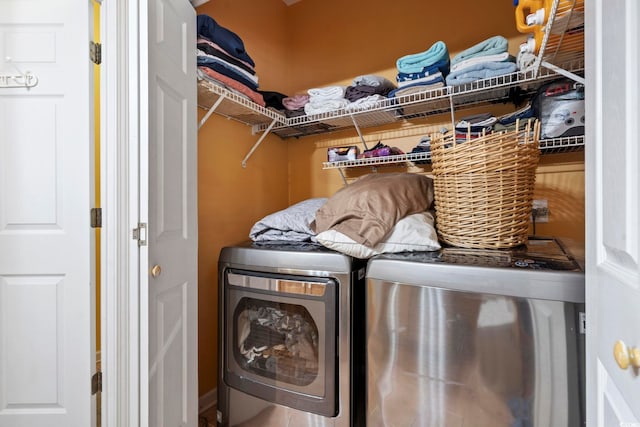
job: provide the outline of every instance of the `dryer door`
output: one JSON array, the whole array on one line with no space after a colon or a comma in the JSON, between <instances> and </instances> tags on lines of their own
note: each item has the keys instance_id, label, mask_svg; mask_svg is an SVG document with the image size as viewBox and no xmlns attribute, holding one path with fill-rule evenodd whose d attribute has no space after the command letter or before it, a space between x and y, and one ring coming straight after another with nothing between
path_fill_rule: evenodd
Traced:
<instances>
[{"instance_id":1,"label":"dryer door","mask_svg":"<svg viewBox=\"0 0 640 427\"><path fill-rule=\"evenodd\" d=\"M224 380L232 387L249 394L277 404L326 416L337 416L336 345L336 281L330 278L290 276L227 269L225 273L225 320Z\"/></svg>"}]
</instances>

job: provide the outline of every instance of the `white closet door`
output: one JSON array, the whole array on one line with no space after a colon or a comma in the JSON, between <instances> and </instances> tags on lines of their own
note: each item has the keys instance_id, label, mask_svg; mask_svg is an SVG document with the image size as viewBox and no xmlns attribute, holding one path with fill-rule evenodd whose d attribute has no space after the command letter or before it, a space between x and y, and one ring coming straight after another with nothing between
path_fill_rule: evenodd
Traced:
<instances>
[{"instance_id":1,"label":"white closet door","mask_svg":"<svg viewBox=\"0 0 640 427\"><path fill-rule=\"evenodd\" d=\"M636 0L589 0L587 4L586 41L587 167L587 393L588 426L640 426L640 376L638 368L619 368L614 355L614 345L619 339L629 347L640 347L640 238L639 221L640 179L639 168L638 127L640 108L639 60L640 48L640 8Z\"/></svg>"},{"instance_id":2,"label":"white closet door","mask_svg":"<svg viewBox=\"0 0 640 427\"><path fill-rule=\"evenodd\" d=\"M149 427L197 426L198 413L197 378L197 157L196 74L196 13L188 0L149 0L149 6L148 129L148 187L149 249L148 261L149 359Z\"/></svg>"},{"instance_id":3,"label":"white closet door","mask_svg":"<svg viewBox=\"0 0 640 427\"><path fill-rule=\"evenodd\" d=\"M91 3L87 1L55 0L1 0L0 5L0 76L17 76L28 71L38 80L32 88L9 88L5 86L25 81L18 78L0 78L0 427L46 426L51 427L90 426L96 423L91 410L91 379L95 356L93 339L95 335L91 265L92 241L90 224L92 156L92 64L89 57Z\"/></svg>"}]
</instances>

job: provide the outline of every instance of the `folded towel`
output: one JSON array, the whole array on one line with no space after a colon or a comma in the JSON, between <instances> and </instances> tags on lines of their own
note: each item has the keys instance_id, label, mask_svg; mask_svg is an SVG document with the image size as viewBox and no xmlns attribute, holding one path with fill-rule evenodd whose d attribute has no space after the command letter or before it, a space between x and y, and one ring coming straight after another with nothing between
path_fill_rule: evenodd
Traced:
<instances>
[{"instance_id":1,"label":"folded towel","mask_svg":"<svg viewBox=\"0 0 640 427\"><path fill-rule=\"evenodd\" d=\"M436 63L442 61L449 63L449 53L444 42L438 41L431 46L427 51L419 53L407 55L400 58L396 61L396 65L399 72L404 73L413 73L422 71L425 68L431 66Z\"/></svg>"},{"instance_id":2,"label":"folded towel","mask_svg":"<svg viewBox=\"0 0 640 427\"><path fill-rule=\"evenodd\" d=\"M291 111L298 110L304 107L305 104L308 103L310 98L309 95L303 94L298 94L293 96L284 98L282 101L283 105L286 109Z\"/></svg>"},{"instance_id":3,"label":"folded towel","mask_svg":"<svg viewBox=\"0 0 640 427\"><path fill-rule=\"evenodd\" d=\"M440 81L444 81L443 73L439 72L434 74L424 77L416 79L398 82L398 87L400 88L405 87L409 85L416 84L425 84L434 83Z\"/></svg>"},{"instance_id":4,"label":"folded towel","mask_svg":"<svg viewBox=\"0 0 640 427\"><path fill-rule=\"evenodd\" d=\"M447 86L455 86L473 82L479 80L503 75L515 72L517 69L516 64L512 62L484 62L470 67L458 72L453 72L447 76L446 80Z\"/></svg>"},{"instance_id":5,"label":"folded towel","mask_svg":"<svg viewBox=\"0 0 640 427\"><path fill-rule=\"evenodd\" d=\"M339 99L344 98L345 90L346 88L343 86L327 86L329 87L317 88L312 88L308 90L308 94L309 94L311 98L327 100Z\"/></svg>"},{"instance_id":6,"label":"folded towel","mask_svg":"<svg viewBox=\"0 0 640 427\"><path fill-rule=\"evenodd\" d=\"M343 98L339 99L333 99L313 100L313 96L310 101L304 105L304 110L307 115L311 115L331 112L339 110L345 108L349 103L349 101Z\"/></svg>"},{"instance_id":7,"label":"folded towel","mask_svg":"<svg viewBox=\"0 0 640 427\"><path fill-rule=\"evenodd\" d=\"M515 58L507 52L503 52L503 53L491 55L484 55L470 58L457 63L451 66L451 71L461 71L464 69L482 62L499 62L508 61L515 62Z\"/></svg>"},{"instance_id":8,"label":"folded towel","mask_svg":"<svg viewBox=\"0 0 640 427\"><path fill-rule=\"evenodd\" d=\"M498 54L508 51L508 44L507 39L502 36L494 36L479 43L463 51L452 58L451 63L452 66L468 59L480 56L484 56Z\"/></svg>"},{"instance_id":9,"label":"folded towel","mask_svg":"<svg viewBox=\"0 0 640 427\"><path fill-rule=\"evenodd\" d=\"M244 79L253 83L258 88L258 76L253 73L248 72L242 68L233 64L228 62L224 59L216 56L210 55L199 49L197 51L197 65L203 65L218 64L235 73L239 75Z\"/></svg>"},{"instance_id":10,"label":"folded towel","mask_svg":"<svg viewBox=\"0 0 640 427\"><path fill-rule=\"evenodd\" d=\"M345 108L345 110L350 111L359 111L374 107L378 105L380 101L383 101L387 99L386 97L378 94L374 94L363 98L358 99L349 103Z\"/></svg>"},{"instance_id":11,"label":"folded towel","mask_svg":"<svg viewBox=\"0 0 640 427\"><path fill-rule=\"evenodd\" d=\"M423 68L421 71L413 73L405 73L399 72L396 77L396 81L399 83L405 81L414 80L430 76L436 74L441 73L444 78L449 72L449 62L448 57L446 60L440 61L428 67Z\"/></svg>"},{"instance_id":12,"label":"folded towel","mask_svg":"<svg viewBox=\"0 0 640 427\"><path fill-rule=\"evenodd\" d=\"M388 95L389 98L398 97L405 95L418 93L419 92L425 92L436 88L440 88L445 86L445 80L440 76L427 83L423 83L419 82L406 85L390 92Z\"/></svg>"}]
</instances>

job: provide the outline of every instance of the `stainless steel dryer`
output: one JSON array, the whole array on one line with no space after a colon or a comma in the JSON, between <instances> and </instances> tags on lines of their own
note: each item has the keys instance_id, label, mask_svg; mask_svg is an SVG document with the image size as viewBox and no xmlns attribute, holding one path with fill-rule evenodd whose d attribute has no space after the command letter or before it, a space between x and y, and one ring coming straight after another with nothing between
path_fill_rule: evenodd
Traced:
<instances>
[{"instance_id":1,"label":"stainless steel dryer","mask_svg":"<svg viewBox=\"0 0 640 427\"><path fill-rule=\"evenodd\" d=\"M327 249L320 245L311 243L258 243L222 248L219 259L219 348L218 425L238 427L347 427L363 425L364 411L364 320L364 262Z\"/></svg>"},{"instance_id":2,"label":"stainless steel dryer","mask_svg":"<svg viewBox=\"0 0 640 427\"><path fill-rule=\"evenodd\" d=\"M446 248L436 252L381 256L370 260L367 270L367 397L366 420L368 426L419 427L576 427L584 424L584 274L579 265L557 239L531 239L527 246L505 251Z\"/></svg>"}]
</instances>

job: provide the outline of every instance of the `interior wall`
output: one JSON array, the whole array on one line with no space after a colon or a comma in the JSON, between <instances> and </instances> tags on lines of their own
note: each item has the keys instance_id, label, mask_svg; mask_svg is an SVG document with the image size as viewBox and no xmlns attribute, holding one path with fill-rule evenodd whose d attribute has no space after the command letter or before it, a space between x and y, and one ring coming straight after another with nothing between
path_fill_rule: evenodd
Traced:
<instances>
[{"instance_id":1,"label":"interior wall","mask_svg":"<svg viewBox=\"0 0 640 427\"><path fill-rule=\"evenodd\" d=\"M198 312L199 394L203 395L217 386L218 277L217 260L222 247L248 240L248 234L252 225L266 214L285 208L288 204L288 160L287 143L274 135L268 136L248 161L245 169L240 163L258 139L258 135L253 135L249 126L213 114L198 132L198 151L199 273ZM226 0L207 3L197 8L198 14L207 14L224 27L236 33L243 40L246 50L256 64L255 68L261 90L284 91L278 88L287 82L282 77L285 72L288 49L285 21L285 5L281 0L239 1ZM199 109L199 120L205 115L205 110Z\"/></svg>"},{"instance_id":2,"label":"interior wall","mask_svg":"<svg viewBox=\"0 0 640 427\"><path fill-rule=\"evenodd\" d=\"M261 89L275 91L289 95L332 84L349 84L354 77L364 74L378 74L393 80L396 72L395 61L401 56L425 51L437 40L445 41L452 56L476 43L498 34L509 38L509 51L515 54L519 44L527 37L515 30L514 9L511 1L488 3L468 0L454 3L407 0L357 0L346 2L335 0L304 0L288 7L280 0L220 0L197 7L198 13L208 13L221 25L234 31L243 39L247 51L255 61ZM247 239L251 226L265 215L307 198L328 197L344 185L338 170L322 170L327 147L362 144L355 129L298 139L283 140L270 134L249 160L245 170L240 162L257 139L246 126L222 118L214 114L199 132L199 390L201 395L217 386L217 257L221 248ZM584 169L582 153L542 157L534 197L549 199L549 224L537 224L536 234L559 235L584 243ZM378 141L409 151L424 135L452 122L448 114L375 129L366 129L364 138L370 147ZM430 167L405 168L396 166L377 170L391 171L400 170L430 174ZM346 171L347 179L372 172L372 168L356 168ZM497 103L490 110L495 114L501 114L514 107ZM562 166L546 165L557 156L561 156Z\"/></svg>"}]
</instances>

